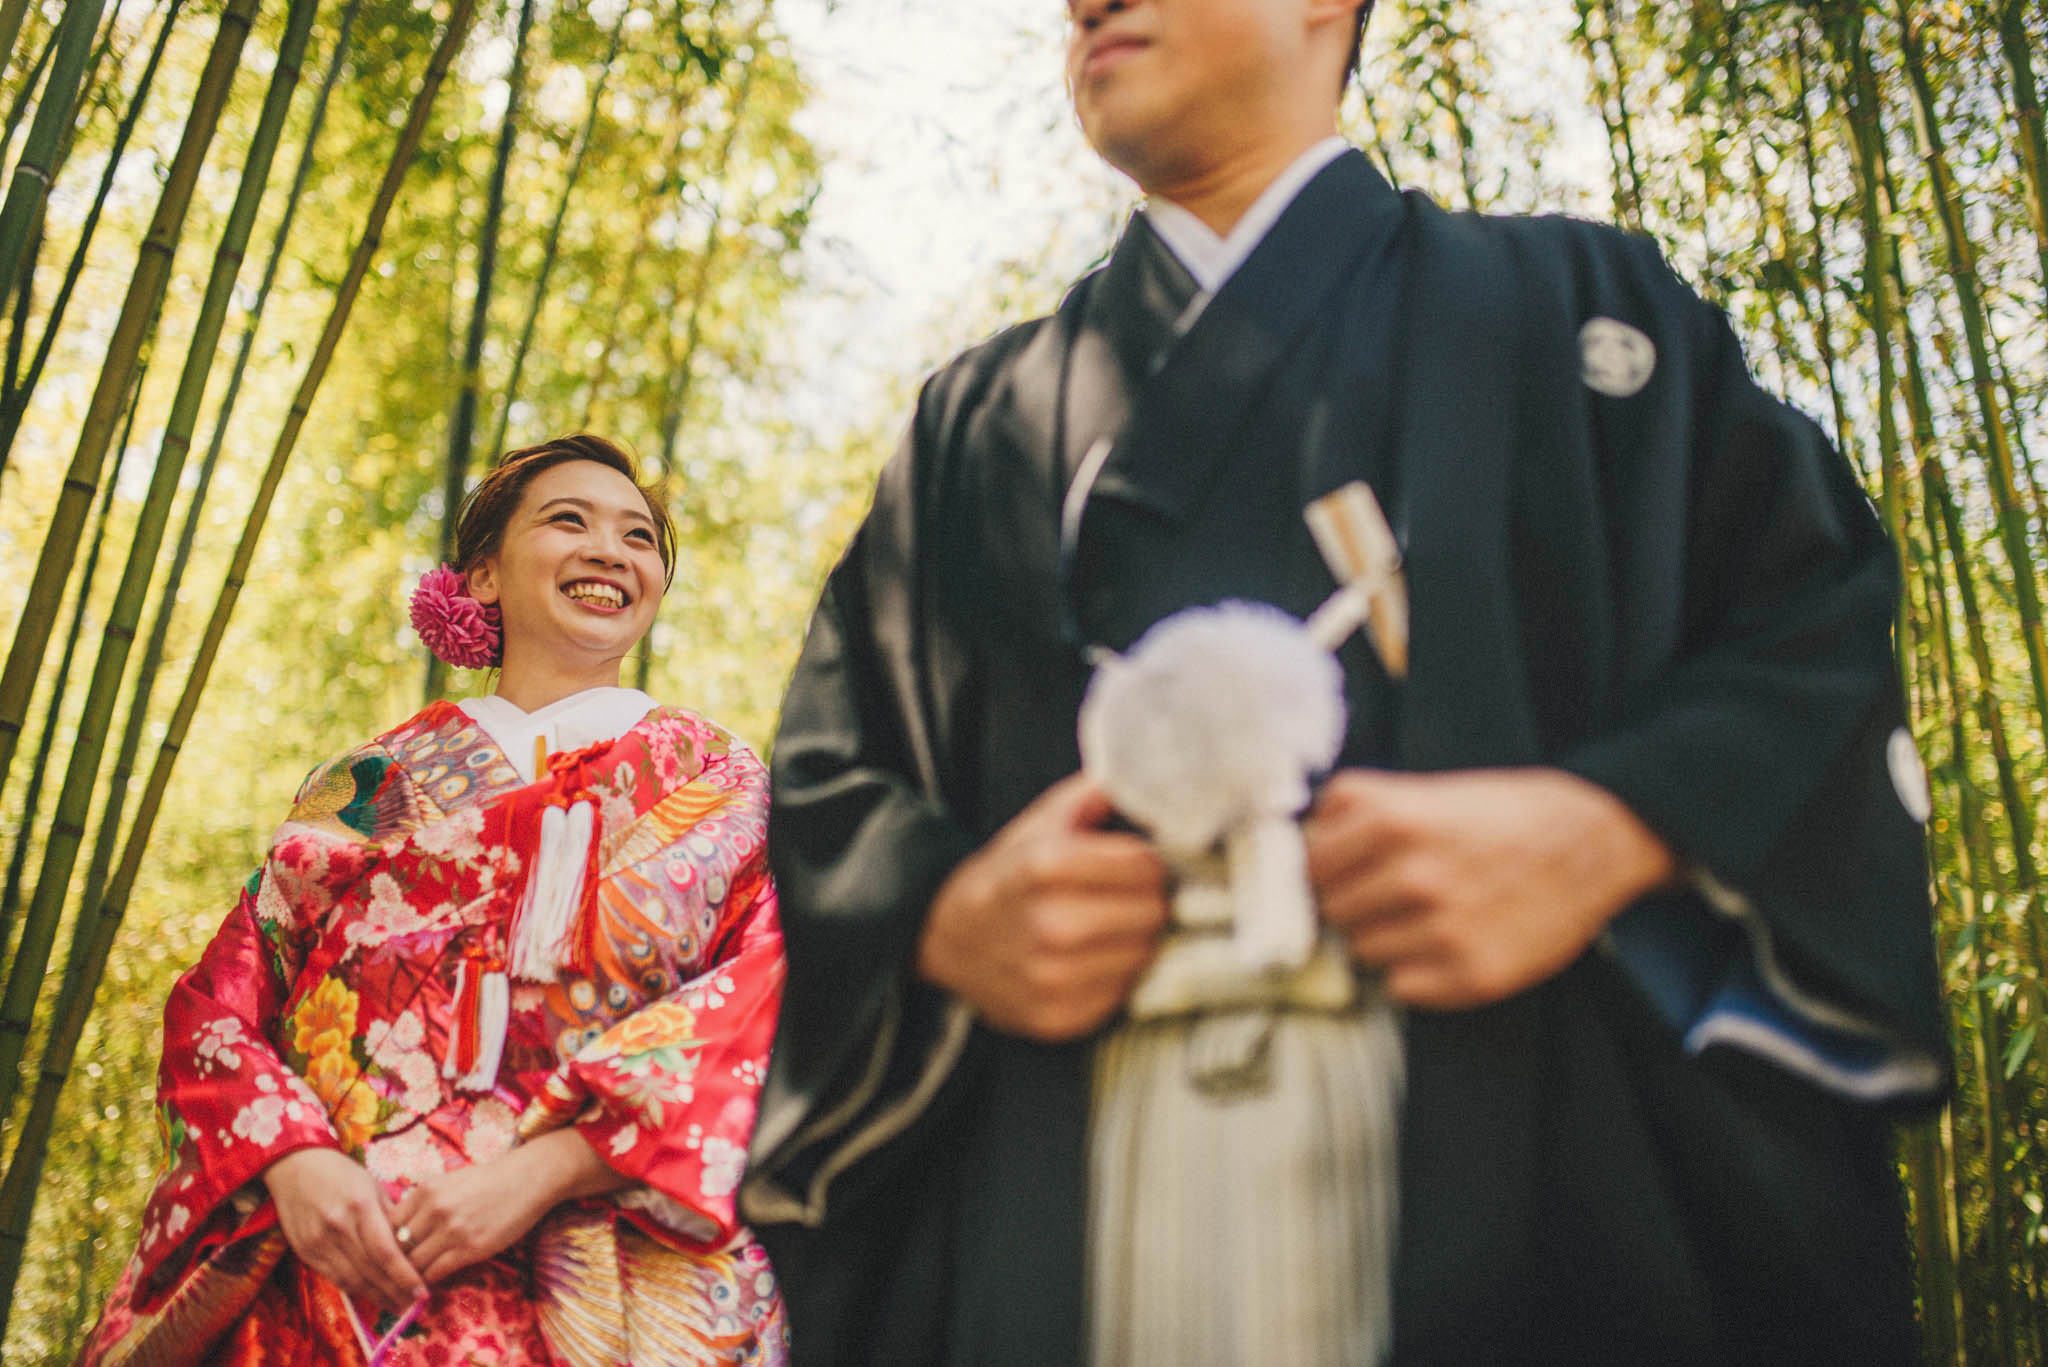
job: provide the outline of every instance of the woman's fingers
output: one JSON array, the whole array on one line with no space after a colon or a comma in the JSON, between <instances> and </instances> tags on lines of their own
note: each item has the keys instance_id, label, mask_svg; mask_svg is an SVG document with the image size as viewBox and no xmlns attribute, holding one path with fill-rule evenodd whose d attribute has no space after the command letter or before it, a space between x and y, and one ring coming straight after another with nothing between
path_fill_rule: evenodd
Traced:
<instances>
[{"instance_id":1,"label":"woman's fingers","mask_svg":"<svg viewBox=\"0 0 2048 1367\"><path fill-rule=\"evenodd\" d=\"M427 1292L426 1284L402 1248L383 1209L359 1209L355 1228L358 1264L361 1272L377 1289L380 1295L392 1309L402 1308Z\"/></svg>"},{"instance_id":2,"label":"woman's fingers","mask_svg":"<svg viewBox=\"0 0 2048 1367\"><path fill-rule=\"evenodd\" d=\"M263 1172L285 1236L300 1261L357 1299L402 1308L425 1291L425 1286L406 1259L392 1232L392 1205L377 1181L359 1164L333 1149L307 1148L279 1159Z\"/></svg>"},{"instance_id":3,"label":"woman's fingers","mask_svg":"<svg viewBox=\"0 0 2048 1367\"><path fill-rule=\"evenodd\" d=\"M394 1230L405 1230L414 1235L424 1232L422 1225L426 1187L423 1182L410 1186L400 1199L389 1207L389 1221ZM414 1250L416 1239L401 1239L409 1256Z\"/></svg>"},{"instance_id":4,"label":"woman's fingers","mask_svg":"<svg viewBox=\"0 0 2048 1367\"><path fill-rule=\"evenodd\" d=\"M451 1241L444 1229L434 1229L416 1238L408 1251L411 1265L422 1279L430 1285L439 1280L443 1274L435 1265L449 1249Z\"/></svg>"}]
</instances>

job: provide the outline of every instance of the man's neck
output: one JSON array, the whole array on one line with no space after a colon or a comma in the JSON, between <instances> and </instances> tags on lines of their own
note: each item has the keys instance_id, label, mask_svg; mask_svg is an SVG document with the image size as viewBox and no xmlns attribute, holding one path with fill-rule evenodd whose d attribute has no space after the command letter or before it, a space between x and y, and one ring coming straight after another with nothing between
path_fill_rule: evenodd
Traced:
<instances>
[{"instance_id":1,"label":"man's neck","mask_svg":"<svg viewBox=\"0 0 2048 1367\"><path fill-rule=\"evenodd\" d=\"M1141 187L1149 195L1168 200L1195 216L1220 237L1226 237L1262 193L1308 149L1336 132L1333 126L1304 129L1294 136L1271 139L1227 152L1179 174L1163 174L1154 181L1141 180Z\"/></svg>"}]
</instances>

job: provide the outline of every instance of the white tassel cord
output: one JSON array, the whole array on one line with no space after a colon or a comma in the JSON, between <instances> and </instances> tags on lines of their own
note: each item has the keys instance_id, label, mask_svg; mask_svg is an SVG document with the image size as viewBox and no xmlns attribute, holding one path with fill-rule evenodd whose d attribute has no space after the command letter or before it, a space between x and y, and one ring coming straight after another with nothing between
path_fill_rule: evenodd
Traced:
<instances>
[{"instance_id":1,"label":"white tassel cord","mask_svg":"<svg viewBox=\"0 0 2048 1367\"><path fill-rule=\"evenodd\" d=\"M496 968L485 970L476 960L464 960L457 967L453 1009L441 1071L444 1079L452 1080L459 1091L489 1092L495 1087L509 1025L509 983L506 973ZM478 1051L465 1072L461 1055L463 1041L472 1023L465 1018L473 1013Z\"/></svg>"},{"instance_id":2,"label":"white tassel cord","mask_svg":"<svg viewBox=\"0 0 2048 1367\"><path fill-rule=\"evenodd\" d=\"M557 981L559 968L568 953L582 899L589 847L594 831L594 808L586 799L565 809L551 806L543 812L538 848L516 916L511 939L510 969L513 975L527 982L547 983Z\"/></svg>"},{"instance_id":3,"label":"white tassel cord","mask_svg":"<svg viewBox=\"0 0 2048 1367\"><path fill-rule=\"evenodd\" d=\"M458 1090L487 1093L494 1089L502 1058L509 1022L509 980L503 971L492 971L484 974L479 989L478 1016L478 1056L474 1069L456 1081Z\"/></svg>"},{"instance_id":4,"label":"white tassel cord","mask_svg":"<svg viewBox=\"0 0 2048 1367\"><path fill-rule=\"evenodd\" d=\"M465 960L457 964L455 985L452 997L452 1007L441 1071L442 1078L451 1080L457 1077L460 1067L460 1054L463 1029L463 1013L465 1001L470 991L470 978L475 969L470 961Z\"/></svg>"}]
</instances>

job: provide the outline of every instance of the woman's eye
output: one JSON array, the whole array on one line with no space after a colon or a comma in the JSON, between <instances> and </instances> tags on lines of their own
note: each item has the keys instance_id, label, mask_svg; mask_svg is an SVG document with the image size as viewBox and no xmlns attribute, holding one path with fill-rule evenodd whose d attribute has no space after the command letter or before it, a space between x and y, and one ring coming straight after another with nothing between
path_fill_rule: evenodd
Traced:
<instances>
[{"instance_id":1,"label":"woman's eye","mask_svg":"<svg viewBox=\"0 0 2048 1367\"><path fill-rule=\"evenodd\" d=\"M573 512L563 511L555 514L549 521L557 523L564 523L580 527L583 525L583 520L579 515Z\"/></svg>"},{"instance_id":2,"label":"woman's eye","mask_svg":"<svg viewBox=\"0 0 2048 1367\"><path fill-rule=\"evenodd\" d=\"M652 546L656 544L654 535L649 531L643 528L638 528L628 534L636 538L645 545Z\"/></svg>"}]
</instances>

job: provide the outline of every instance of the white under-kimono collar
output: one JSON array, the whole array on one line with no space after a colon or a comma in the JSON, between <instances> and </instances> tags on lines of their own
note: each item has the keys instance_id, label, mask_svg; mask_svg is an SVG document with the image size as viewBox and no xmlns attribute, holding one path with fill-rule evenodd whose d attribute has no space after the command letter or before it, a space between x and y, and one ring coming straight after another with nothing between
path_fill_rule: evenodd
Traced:
<instances>
[{"instance_id":1,"label":"white under-kimono collar","mask_svg":"<svg viewBox=\"0 0 2048 1367\"><path fill-rule=\"evenodd\" d=\"M642 690L620 687L595 687L571 695L528 713L497 694L463 700L458 706L490 736L525 782L536 780L536 738L544 739L550 754L617 739L659 704Z\"/></svg>"},{"instance_id":2,"label":"white under-kimono collar","mask_svg":"<svg viewBox=\"0 0 2048 1367\"><path fill-rule=\"evenodd\" d=\"M1193 213L1172 201L1156 197L1146 200L1142 210L1162 240L1194 278L1204 296L1213 296L1247 259L1302 190L1327 165L1351 147L1343 137L1331 135L1307 149L1269 184L1226 236L1220 236Z\"/></svg>"}]
</instances>

